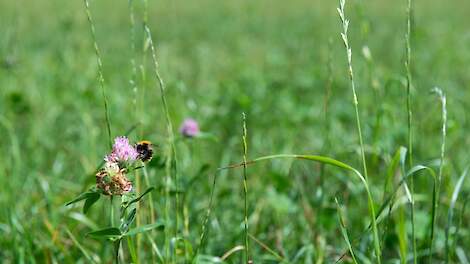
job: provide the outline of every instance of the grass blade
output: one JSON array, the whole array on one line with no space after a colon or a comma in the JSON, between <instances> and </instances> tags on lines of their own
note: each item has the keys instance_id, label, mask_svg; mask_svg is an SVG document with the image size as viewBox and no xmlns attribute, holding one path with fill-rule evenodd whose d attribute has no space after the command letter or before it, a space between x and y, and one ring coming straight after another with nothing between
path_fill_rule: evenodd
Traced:
<instances>
[{"instance_id":1,"label":"grass blade","mask_svg":"<svg viewBox=\"0 0 470 264\"><path fill-rule=\"evenodd\" d=\"M353 261L353 263L357 264L357 262L355 256L348 234L344 220L344 217L342 213L341 208L336 197L335 196L335 201L337 209L338 219L340 223L341 232L345 241L347 245L351 256Z\"/></svg>"},{"instance_id":2,"label":"grass blade","mask_svg":"<svg viewBox=\"0 0 470 264\"><path fill-rule=\"evenodd\" d=\"M122 236L131 236L145 232L155 229L162 229L165 227L164 223L160 222L155 223L137 227L130 230Z\"/></svg>"},{"instance_id":3,"label":"grass blade","mask_svg":"<svg viewBox=\"0 0 470 264\"><path fill-rule=\"evenodd\" d=\"M87 233L87 237L88 236L96 238L107 238L112 239L117 238L121 236L121 231L117 228L113 227L110 227L106 228L94 231Z\"/></svg>"},{"instance_id":4,"label":"grass blade","mask_svg":"<svg viewBox=\"0 0 470 264\"><path fill-rule=\"evenodd\" d=\"M450 233L450 229L452 225L453 217L453 213L459 194L460 194L463 183L468 173L469 168L467 167L460 177L456 185L455 186L452 196L451 201L448 212L448 218L446 227L445 232L445 257L446 255L445 263L449 263L450 255L450 248L449 241Z\"/></svg>"},{"instance_id":5,"label":"grass blade","mask_svg":"<svg viewBox=\"0 0 470 264\"><path fill-rule=\"evenodd\" d=\"M90 256L90 255L87 251L78 241L75 237L70 231L68 228L65 228L66 233L67 233L72 240L74 244L78 247L88 261L92 263L100 263Z\"/></svg>"}]
</instances>

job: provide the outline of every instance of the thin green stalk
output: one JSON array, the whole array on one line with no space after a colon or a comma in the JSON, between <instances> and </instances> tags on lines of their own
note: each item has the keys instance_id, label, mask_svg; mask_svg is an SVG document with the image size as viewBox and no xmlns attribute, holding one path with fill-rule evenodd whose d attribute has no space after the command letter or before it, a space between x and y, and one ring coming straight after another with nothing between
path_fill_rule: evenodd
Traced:
<instances>
[{"instance_id":1,"label":"thin green stalk","mask_svg":"<svg viewBox=\"0 0 470 264\"><path fill-rule=\"evenodd\" d=\"M134 246L133 238L131 237L127 237L127 244L129 249L129 253L132 261L132 263L136 263L137 264L141 262L139 261L135 245Z\"/></svg>"},{"instance_id":2,"label":"thin green stalk","mask_svg":"<svg viewBox=\"0 0 470 264\"><path fill-rule=\"evenodd\" d=\"M155 212L155 207L154 203L153 194L149 192L148 196L150 212L150 222L152 223L156 223ZM147 187L151 186L148 173L147 168L145 165L142 171L143 171L144 180ZM156 256L154 251L152 249L152 261L155 262L155 260Z\"/></svg>"},{"instance_id":3,"label":"thin green stalk","mask_svg":"<svg viewBox=\"0 0 470 264\"><path fill-rule=\"evenodd\" d=\"M210 196L205 218L203 222L201 233L199 240L199 244L197 247L193 256L193 261L192 259L191 263L196 263L196 262L200 249L203 245L204 240L206 236L207 230L207 225L209 221L211 212L212 212L214 196L216 184L217 177L218 175L218 170L214 175Z\"/></svg>"},{"instance_id":4,"label":"thin green stalk","mask_svg":"<svg viewBox=\"0 0 470 264\"><path fill-rule=\"evenodd\" d=\"M140 193L141 188L141 184L140 173L137 171L135 171L134 176L135 176L136 188L137 193ZM141 235L139 234L136 235L136 240L137 248L141 248ZM136 217L136 226L140 226L141 224L141 218L140 214L137 214ZM139 258L138 259L139 252L136 252L136 259L138 260ZM139 209L140 205L138 204L136 204L136 208ZM138 261L136 262L138 263Z\"/></svg>"},{"instance_id":5,"label":"thin green stalk","mask_svg":"<svg viewBox=\"0 0 470 264\"><path fill-rule=\"evenodd\" d=\"M442 122L441 139L440 162L439 167L437 184L436 191L436 203L433 205L436 212L436 216L437 218L440 198L440 190L441 186L444 163L445 154L446 140L447 116L446 97L442 90L438 87L434 87L431 91L437 94L441 102L441 116ZM434 232L432 232L430 244L430 252L429 257L430 255L429 263L432 263L432 250L433 244ZM435 222L435 218L433 222ZM434 228L431 229L434 230Z\"/></svg>"},{"instance_id":6,"label":"thin green stalk","mask_svg":"<svg viewBox=\"0 0 470 264\"><path fill-rule=\"evenodd\" d=\"M345 0L340 0L340 5L337 10L342 23L342 27L343 31L342 31L341 35L344 45L346 49L348 66L348 71L350 83L351 88L353 96L353 102L355 110L356 121L357 131L359 139L362 160L363 172L365 180L368 181L368 177L364 146L363 141L361 125L359 110L358 104L359 104L355 86L354 76L353 72L352 61L352 50L349 45L348 34L349 21L350 20L346 19L344 7L345 7Z\"/></svg>"},{"instance_id":7,"label":"thin green stalk","mask_svg":"<svg viewBox=\"0 0 470 264\"><path fill-rule=\"evenodd\" d=\"M358 98L356 92L355 85L352 62L352 50L349 44L348 33L349 21L345 15L345 0L339 0L339 6L337 9L342 25L342 31L341 35L346 51L347 55L348 69L350 84L353 96L353 101L355 110L357 131L361 152L363 171L366 188L369 189L368 182L368 177L366 161L365 152L363 141L361 125L359 110L358 103L359 105ZM380 242L376 225L374 224L374 245L377 263L380 264L381 262L381 255ZM369 197L370 201L370 209L373 213L374 209L374 205L372 201L372 197ZM375 216L371 220L375 223Z\"/></svg>"},{"instance_id":8,"label":"thin green stalk","mask_svg":"<svg viewBox=\"0 0 470 264\"><path fill-rule=\"evenodd\" d=\"M151 223L155 223L156 222L155 215L155 209L153 198L152 192L148 194L149 199L150 215L150 219ZM147 186L151 186L151 184L149 180L149 177L146 165L142 170L143 172L145 183Z\"/></svg>"},{"instance_id":9,"label":"thin green stalk","mask_svg":"<svg viewBox=\"0 0 470 264\"><path fill-rule=\"evenodd\" d=\"M183 234L184 238L188 240L190 239L189 234L189 209L186 203L186 195L183 194L182 200L183 214ZM190 261L190 249L186 242L184 248L185 261L187 262Z\"/></svg>"},{"instance_id":10,"label":"thin green stalk","mask_svg":"<svg viewBox=\"0 0 470 264\"><path fill-rule=\"evenodd\" d=\"M340 206L336 197L335 196L335 201L337 208L338 219L340 223L341 231L344 239L347 244L353 263L357 264L358 263L355 257L355 256L349 237L346 227L343 215L341 210L341 206Z\"/></svg>"},{"instance_id":11,"label":"thin green stalk","mask_svg":"<svg viewBox=\"0 0 470 264\"><path fill-rule=\"evenodd\" d=\"M110 121L108 107L108 103L106 95L104 80L103 73L103 69L101 57L99 49L97 44L95 28L91 13L89 8L89 4L88 0L84 0L85 7L88 20L89 21L92 38L95 52L98 66L98 78L102 93L104 108L104 112L109 144L109 146L112 147L112 137Z\"/></svg>"},{"instance_id":12,"label":"thin green stalk","mask_svg":"<svg viewBox=\"0 0 470 264\"><path fill-rule=\"evenodd\" d=\"M408 0L407 15L407 32L405 36L406 42L406 59L405 63L406 75L406 83L407 105L408 137L409 167L411 168L413 165L413 154L412 121L411 98L411 88L412 84L411 67L411 43L410 45L411 23L412 0Z\"/></svg>"},{"instance_id":13,"label":"thin green stalk","mask_svg":"<svg viewBox=\"0 0 470 264\"><path fill-rule=\"evenodd\" d=\"M274 250L272 249L264 243L258 239L254 236L250 234L249 233L249 237L264 249L276 258L277 258L280 263L285 263L285 258L280 255Z\"/></svg>"},{"instance_id":14,"label":"thin green stalk","mask_svg":"<svg viewBox=\"0 0 470 264\"><path fill-rule=\"evenodd\" d=\"M114 226L115 224L114 217L115 219L114 208L113 197L111 194L110 199L110 222L111 226L115 227Z\"/></svg>"},{"instance_id":15,"label":"thin green stalk","mask_svg":"<svg viewBox=\"0 0 470 264\"><path fill-rule=\"evenodd\" d=\"M115 264L119 264L119 254L121 239L118 239L118 240L114 242L114 258Z\"/></svg>"},{"instance_id":16,"label":"thin green stalk","mask_svg":"<svg viewBox=\"0 0 470 264\"><path fill-rule=\"evenodd\" d=\"M141 122L138 105L138 88L136 80L137 76L137 71L135 59L136 52L135 37L135 20L133 0L128 1L129 8L130 38L131 59L130 57L131 73L129 83L134 94L134 98L133 100L135 120L138 120L140 124ZM135 176L137 193L139 193L141 189L141 184L140 173L136 170L134 174ZM141 248L141 235L137 233L136 240L137 248ZM136 225L140 227L141 221L141 215L137 213L136 218ZM139 262L138 253L140 252L136 252L133 256L134 261L138 263ZM130 239L127 240L130 247L131 245L129 241ZM138 207L140 205L135 205Z\"/></svg>"},{"instance_id":17,"label":"thin green stalk","mask_svg":"<svg viewBox=\"0 0 470 264\"><path fill-rule=\"evenodd\" d=\"M453 216L453 212L464 181L468 173L469 167L467 167L464 171L462 175L460 177L456 185L455 186L452 196L451 201L448 212L448 218L446 227L445 232L445 264L449 263L450 257L450 248L451 248L449 244L450 230L452 226ZM458 232L455 233L458 234Z\"/></svg>"},{"instance_id":18,"label":"thin green stalk","mask_svg":"<svg viewBox=\"0 0 470 264\"><path fill-rule=\"evenodd\" d=\"M147 0L143 0L144 7L143 10L143 32L144 38L143 36L142 51L142 57L140 66L141 76L141 89L140 93L141 97L140 106L140 121L142 121L142 118L144 111L145 94L146 90L145 90L147 78L146 77L147 54L148 44L147 38L145 37L146 33L145 26L148 22L148 2ZM143 129L141 129L140 131L140 135L142 138L143 134Z\"/></svg>"},{"instance_id":19,"label":"thin green stalk","mask_svg":"<svg viewBox=\"0 0 470 264\"><path fill-rule=\"evenodd\" d=\"M110 223L113 228L115 225L115 215L114 204L113 200L114 196L111 195L110 198ZM114 243L114 259L116 264L119 263L119 243L120 242L116 241Z\"/></svg>"},{"instance_id":20,"label":"thin green stalk","mask_svg":"<svg viewBox=\"0 0 470 264\"><path fill-rule=\"evenodd\" d=\"M156 54L155 48L149 27L146 25L144 25L147 35L151 51L152 57L154 64L154 73L157 80L160 91L161 99L165 116L167 128L169 149L168 150L168 154L165 163L166 172L168 176L171 176L173 170L174 183L176 191L175 194L175 240L178 236L178 229L179 207L179 189L177 164L175 142L175 138L173 130L173 126L171 121L165 94L166 90L165 85L161 76L159 72L159 65ZM176 258L176 252L177 248L175 245L174 249Z\"/></svg>"},{"instance_id":21,"label":"thin green stalk","mask_svg":"<svg viewBox=\"0 0 470 264\"><path fill-rule=\"evenodd\" d=\"M133 0L129 0L129 12L130 34L130 42L131 56L130 60L131 70L131 74L130 78L129 83L134 94L134 98L133 100L135 115L135 119L140 121L140 118L138 106L138 88L136 80L137 76L137 69L135 59L136 52L135 37L135 20Z\"/></svg>"},{"instance_id":22,"label":"thin green stalk","mask_svg":"<svg viewBox=\"0 0 470 264\"><path fill-rule=\"evenodd\" d=\"M408 160L408 164L409 168L413 168L413 135L412 124L411 93L412 82L411 69L411 42L410 38L411 32L411 23L412 1L408 0L407 13L407 31L405 37L406 47L406 59L405 63L406 77L406 85L407 103L406 101L407 109L407 118L408 140L408 151L409 155ZM414 189L414 180L412 177L410 180L410 190L412 199L411 202L411 218L412 238L413 258L414 264L417 264L417 251L415 229L415 212Z\"/></svg>"},{"instance_id":23,"label":"thin green stalk","mask_svg":"<svg viewBox=\"0 0 470 264\"><path fill-rule=\"evenodd\" d=\"M79 242L76 238L70 231L68 228L65 228L66 233L68 234L72 241L79 249L85 257L90 263L98 263L101 261L96 261L87 251Z\"/></svg>"},{"instance_id":24,"label":"thin green stalk","mask_svg":"<svg viewBox=\"0 0 470 264\"><path fill-rule=\"evenodd\" d=\"M248 202L247 191L248 193L247 186L247 165L246 167L247 159L247 133L246 118L246 114L242 112L243 126L243 134L242 138L243 150L243 171L244 199L244 218L245 240L245 263L249 263L250 258L249 251L249 246L248 219Z\"/></svg>"},{"instance_id":25,"label":"thin green stalk","mask_svg":"<svg viewBox=\"0 0 470 264\"><path fill-rule=\"evenodd\" d=\"M147 59L146 52L148 47L147 42L147 38L144 37L142 45L142 58L140 66L141 76L141 87L140 91L136 81L137 77L137 69L134 57L131 61L134 81L134 91L135 97L134 101L135 105L136 117L141 125L143 122L143 117L145 113L145 97L146 77L146 73L145 68ZM130 11L131 15L130 19L131 23L131 37L132 41L131 48L134 55L137 53L135 43L135 26L134 9L132 3L133 0L129 0L130 2ZM150 207L150 219L151 223L155 223L155 207L153 197L154 196L150 193L148 198ZM143 8L143 24L146 25L148 20L148 0L143 0L144 7ZM143 172L144 179L147 186L150 186L150 182L148 173L145 166ZM152 261L155 262L156 257L156 253L152 249ZM143 138L143 127L140 131L140 137ZM140 102L138 102L138 97L139 93L141 95ZM140 238L138 235L137 240L138 244L140 244ZM169 192L168 191L167 199L169 196ZM144 29L144 34L145 36L145 27Z\"/></svg>"}]
</instances>

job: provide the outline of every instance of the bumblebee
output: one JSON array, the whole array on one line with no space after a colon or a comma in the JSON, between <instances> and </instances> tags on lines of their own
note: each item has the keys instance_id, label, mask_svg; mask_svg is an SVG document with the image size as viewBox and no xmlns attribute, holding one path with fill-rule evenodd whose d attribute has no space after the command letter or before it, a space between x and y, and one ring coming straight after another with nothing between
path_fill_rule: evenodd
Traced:
<instances>
[{"instance_id":1,"label":"bumblebee","mask_svg":"<svg viewBox=\"0 0 470 264\"><path fill-rule=\"evenodd\" d=\"M151 142L150 141L142 140L144 141L139 141L135 146L138 153L138 158L144 162L150 161L152 159L153 153L153 146Z\"/></svg>"}]
</instances>

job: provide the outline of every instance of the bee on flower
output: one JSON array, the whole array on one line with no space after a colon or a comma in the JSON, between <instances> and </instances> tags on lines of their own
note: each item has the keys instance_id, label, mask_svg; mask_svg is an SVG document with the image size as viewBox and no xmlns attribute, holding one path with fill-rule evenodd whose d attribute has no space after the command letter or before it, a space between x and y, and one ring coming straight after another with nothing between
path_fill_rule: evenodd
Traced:
<instances>
[{"instance_id":1,"label":"bee on flower","mask_svg":"<svg viewBox=\"0 0 470 264\"><path fill-rule=\"evenodd\" d=\"M152 145L149 141L142 141L134 145L131 145L127 137L116 137L111 151L104 159L105 163L104 167L96 173L96 185L98 189L102 190L105 195L122 195L131 191L132 189L132 182L127 177L127 173L132 170L137 168L137 161L145 162L149 161L152 157L153 152Z\"/></svg>"}]
</instances>

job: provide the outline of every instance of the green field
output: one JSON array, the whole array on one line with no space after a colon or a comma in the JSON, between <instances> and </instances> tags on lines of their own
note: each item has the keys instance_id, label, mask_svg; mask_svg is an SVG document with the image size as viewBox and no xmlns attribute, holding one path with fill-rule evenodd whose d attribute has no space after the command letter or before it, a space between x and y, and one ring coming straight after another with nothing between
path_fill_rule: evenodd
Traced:
<instances>
[{"instance_id":1,"label":"green field","mask_svg":"<svg viewBox=\"0 0 470 264\"><path fill-rule=\"evenodd\" d=\"M38 0L0 0L0 201L0 263L226 263L294 263L470 263L470 212L465 208L470 198L470 184L466 182L466 168L470 163L470 34L469 1L414 0L408 17L408 0L384 1L347 0L344 12L350 22L347 36L352 52L352 66L358 102L358 122L348 71L347 53L340 34L343 28L337 12L338 1L317 0L199 1L89 0L90 25L84 1ZM127 174L134 188L129 195L139 195L151 186L155 188L135 204L138 213L129 230L146 231L120 237L115 242L88 234L93 231L120 224L119 197L102 196L84 215L81 202L66 207L66 203L95 185L95 175L110 148L102 90L106 97L112 137L127 135L132 143L145 139L154 143L154 158L143 167ZM192 139L180 136L179 125L188 117L196 119L202 132ZM103 68L104 90L98 79L100 69L95 52L91 24L94 28ZM162 95L152 55L152 43L155 47L159 73L166 89ZM244 163L259 157L278 154L298 154L318 156L290 156ZM412 33L407 40L407 19ZM362 146L358 134L358 124L362 130ZM437 86L442 92L442 97L432 90ZM409 75L404 63L410 58ZM162 98L167 101L168 120ZM368 173L363 170L363 153ZM247 115L244 132L243 112ZM409 41L411 53L405 52ZM443 96L448 100L443 110ZM234 168L217 169L235 164Z\"/></svg>"}]
</instances>

